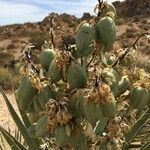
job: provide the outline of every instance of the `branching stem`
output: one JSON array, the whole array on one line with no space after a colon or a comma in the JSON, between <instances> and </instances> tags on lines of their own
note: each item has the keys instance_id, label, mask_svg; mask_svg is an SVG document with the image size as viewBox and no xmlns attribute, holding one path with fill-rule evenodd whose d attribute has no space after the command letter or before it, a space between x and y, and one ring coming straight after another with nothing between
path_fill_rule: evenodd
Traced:
<instances>
[{"instance_id":1,"label":"branching stem","mask_svg":"<svg viewBox=\"0 0 150 150\"><path fill-rule=\"evenodd\" d=\"M149 33L142 33L135 41L132 45L125 49L123 54L119 56L118 57L114 63L113 65L112 63L112 67L114 67L119 63L117 62L121 62L124 57L131 51L133 51L131 50L136 48L136 45L141 38L142 37L148 34Z\"/></svg>"}]
</instances>

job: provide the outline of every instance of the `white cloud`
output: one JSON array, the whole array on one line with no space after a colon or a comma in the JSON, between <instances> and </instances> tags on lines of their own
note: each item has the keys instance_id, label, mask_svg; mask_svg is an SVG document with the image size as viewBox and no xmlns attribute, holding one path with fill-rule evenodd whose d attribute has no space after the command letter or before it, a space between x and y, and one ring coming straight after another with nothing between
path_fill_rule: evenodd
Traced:
<instances>
[{"instance_id":1,"label":"white cloud","mask_svg":"<svg viewBox=\"0 0 150 150\"><path fill-rule=\"evenodd\" d=\"M84 12L89 12L93 14L93 10L95 5L97 4L97 0L53 0L0 0L0 25L5 24L18 23L32 21L30 22L42 20L46 16L51 12L62 13L66 13L78 16L79 17L81 17ZM106 0L109 2L114 1L112 0Z\"/></svg>"},{"instance_id":2,"label":"white cloud","mask_svg":"<svg viewBox=\"0 0 150 150\"><path fill-rule=\"evenodd\" d=\"M37 7L37 6L25 4L17 4L8 2L0 1L0 18L7 18L11 17L10 18L12 17L23 16L39 12L40 10L41 9Z\"/></svg>"},{"instance_id":3,"label":"white cloud","mask_svg":"<svg viewBox=\"0 0 150 150\"><path fill-rule=\"evenodd\" d=\"M6 1L2 1L0 0L0 25L10 24L15 23L19 23L31 21L33 22L34 21L42 20L47 14L47 12L41 8L36 5L21 3L15 3L8 1L10 2Z\"/></svg>"}]
</instances>

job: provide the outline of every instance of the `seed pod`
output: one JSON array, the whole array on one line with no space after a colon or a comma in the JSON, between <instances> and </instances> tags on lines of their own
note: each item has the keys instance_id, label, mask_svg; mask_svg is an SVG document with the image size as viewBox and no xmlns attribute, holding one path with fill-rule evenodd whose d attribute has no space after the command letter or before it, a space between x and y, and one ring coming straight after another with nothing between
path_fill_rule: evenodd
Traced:
<instances>
[{"instance_id":1,"label":"seed pod","mask_svg":"<svg viewBox=\"0 0 150 150\"><path fill-rule=\"evenodd\" d=\"M108 142L104 141L103 141L100 143L99 150L108 150Z\"/></svg>"},{"instance_id":2,"label":"seed pod","mask_svg":"<svg viewBox=\"0 0 150 150\"><path fill-rule=\"evenodd\" d=\"M115 19L117 16L116 10L114 6L114 5L110 3L104 2L102 5L102 16L104 16L109 12L113 12L115 15Z\"/></svg>"},{"instance_id":3,"label":"seed pod","mask_svg":"<svg viewBox=\"0 0 150 150\"><path fill-rule=\"evenodd\" d=\"M55 83L59 81L63 78L63 71L61 67L60 69L57 59L53 59L50 64L48 71L47 77L49 78L52 83Z\"/></svg>"},{"instance_id":4,"label":"seed pod","mask_svg":"<svg viewBox=\"0 0 150 150\"><path fill-rule=\"evenodd\" d=\"M28 113L28 116L31 123L34 123L38 121L40 117L41 116L37 113L39 112L31 112L33 113Z\"/></svg>"},{"instance_id":5,"label":"seed pod","mask_svg":"<svg viewBox=\"0 0 150 150\"><path fill-rule=\"evenodd\" d=\"M69 107L68 105L69 111L69 113L70 111L74 119L75 118L84 118L85 116L84 112L84 108L83 103L84 103L84 99L83 95L80 95L74 94L69 102Z\"/></svg>"},{"instance_id":6,"label":"seed pod","mask_svg":"<svg viewBox=\"0 0 150 150\"><path fill-rule=\"evenodd\" d=\"M133 109L142 109L148 104L149 98L149 93L148 89L144 88L140 86L138 87L133 87L130 93L130 107Z\"/></svg>"},{"instance_id":7,"label":"seed pod","mask_svg":"<svg viewBox=\"0 0 150 150\"><path fill-rule=\"evenodd\" d=\"M96 24L98 42L102 45L104 49L103 50L104 52L108 52L112 50L113 44L115 42L116 36L115 23L114 21L111 17L107 16L105 17L104 17L98 21L97 26Z\"/></svg>"},{"instance_id":8,"label":"seed pod","mask_svg":"<svg viewBox=\"0 0 150 150\"><path fill-rule=\"evenodd\" d=\"M116 96L118 96L123 93L129 88L130 84L130 82L127 76L123 76L119 82L118 89L118 93L116 93Z\"/></svg>"},{"instance_id":9,"label":"seed pod","mask_svg":"<svg viewBox=\"0 0 150 150\"><path fill-rule=\"evenodd\" d=\"M25 112L28 113L36 112L35 111L33 101L31 101L27 106L27 108Z\"/></svg>"},{"instance_id":10,"label":"seed pod","mask_svg":"<svg viewBox=\"0 0 150 150\"><path fill-rule=\"evenodd\" d=\"M77 32L76 41L77 50L76 53L77 57L83 58L81 57L89 56L92 52L94 47L91 45L94 44L95 39L96 35L95 26L91 25L88 23L83 23L79 28Z\"/></svg>"},{"instance_id":11,"label":"seed pod","mask_svg":"<svg viewBox=\"0 0 150 150\"><path fill-rule=\"evenodd\" d=\"M116 56L110 56L107 60L107 64L110 65L112 65L116 60Z\"/></svg>"},{"instance_id":12,"label":"seed pod","mask_svg":"<svg viewBox=\"0 0 150 150\"><path fill-rule=\"evenodd\" d=\"M31 125L28 129L28 133L31 138L37 138L36 133L36 124Z\"/></svg>"},{"instance_id":13,"label":"seed pod","mask_svg":"<svg viewBox=\"0 0 150 150\"><path fill-rule=\"evenodd\" d=\"M49 130L47 128L47 117L45 116L43 116L37 121L36 126L36 137L40 137L47 136L45 135L49 133Z\"/></svg>"},{"instance_id":14,"label":"seed pod","mask_svg":"<svg viewBox=\"0 0 150 150\"><path fill-rule=\"evenodd\" d=\"M109 118L107 118L101 114L99 121L98 120L94 129L94 133L97 135L101 135L103 133L107 126L107 124L109 120Z\"/></svg>"},{"instance_id":15,"label":"seed pod","mask_svg":"<svg viewBox=\"0 0 150 150\"><path fill-rule=\"evenodd\" d=\"M68 84L69 82L70 89L74 89L78 88L77 89L81 88L85 88L86 84L87 84L87 80L86 73L83 67L80 65L76 63L74 63L72 62L71 64L67 69L66 75L67 79Z\"/></svg>"},{"instance_id":16,"label":"seed pod","mask_svg":"<svg viewBox=\"0 0 150 150\"><path fill-rule=\"evenodd\" d=\"M56 54L56 52L52 49L45 49L41 52L40 59L40 63L45 70L48 71L48 70L50 63L54 58Z\"/></svg>"},{"instance_id":17,"label":"seed pod","mask_svg":"<svg viewBox=\"0 0 150 150\"><path fill-rule=\"evenodd\" d=\"M106 117L110 118L114 118L117 112L117 108L116 101L114 97L111 98L113 99L109 102L101 106L102 114Z\"/></svg>"},{"instance_id":18,"label":"seed pod","mask_svg":"<svg viewBox=\"0 0 150 150\"><path fill-rule=\"evenodd\" d=\"M57 126L54 131L56 141L56 145L57 144L62 147L62 146L66 146L69 142L69 140L70 136L66 134L66 125L60 125L62 126Z\"/></svg>"},{"instance_id":19,"label":"seed pod","mask_svg":"<svg viewBox=\"0 0 150 150\"><path fill-rule=\"evenodd\" d=\"M112 91L114 96L116 96L116 94L118 91L118 86L120 78L119 74L113 69L111 68L104 68L102 75L102 77L105 83L109 85Z\"/></svg>"},{"instance_id":20,"label":"seed pod","mask_svg":"<svg viewBox=\"0 0 150 150\"><path fill-rule=\"evenodd\" d=\"M101 107L95 105L97 104L93 103L95 102L89 101L88 100L87 105L84 106L84 110L86 118L90 123L93 127L94 127L96 123L100 118L102 112L101 111Z\"/></svg>"},{"instance_id":21,"label":"seed pod","mask_svg":"<svg viewBox=\"0 0 150 150\"><path fill-rule=\"evenodd\" d=\"M84 150L88 149L87 146L87 140L85 135L81 133L82 134L76 135L71 136L70 141L71 145L73 146L75 150Z\"/></svg>"},{"instance_id":22,"label":"seed pod","mask_svg":"<svg viewBox=\"0 0 150 150\"><path fill-rule=\"evenodd\" d=\"M53 91L51 90L50 89L47 85L46 87L44 87L43 91L42 91L37 95L37 99L39 103L43 110L45 110L45 105L48 101L50 99L55 99L55 95Z\"/></svg>"},{"instance_id":23,"label":"seed pod","mask_svg":"<svg viewBox=\"0 0 150 150\"><path fill-rule=\"evenodd\" d=\"M132 53L130 53L124 57L120 63L121 65L125 67L130 68L134 62L134 54Z\"/></svg>"},{"instance_id":24,"label":"seed pod","mask_svg":"<svg viewBox=\"0 0 150 150\"><path fill-rule=\"evenodd\" d=\"M37 92L37 90L33 87L31 82L29 78L27 77L23 77L21 80L17 91L16 98L18 102L18 104L21 110L26 111L27 109L27 107L32 100L34 96Z\"/></svg>"},{"instance_id":25,"label":"seed pod","mask_svg":"<svg viewBox=\"0 0 150 150\"><path fill-rule=\"evenodd\" d=\"M41 106L38 100L37 95L35 95L33 99L33 105L36 112L43 111L44 110Z\"/></svg>"}]
</instances>

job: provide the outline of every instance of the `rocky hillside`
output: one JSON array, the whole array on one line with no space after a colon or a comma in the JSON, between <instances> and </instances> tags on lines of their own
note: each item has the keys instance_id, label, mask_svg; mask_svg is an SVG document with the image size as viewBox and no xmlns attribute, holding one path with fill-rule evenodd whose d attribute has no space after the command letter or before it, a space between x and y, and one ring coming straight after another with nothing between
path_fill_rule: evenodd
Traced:
<instances>
[{"instance_id":1,"label":"rocky hillside","mask_svg":"<svg viewBox=\"0 0 150 150\"><path fill-rule=\"evenodd\" d=\"M125 17L131 17L140 16L138 15L143 16L147 16L147 17L149 16L150 18L150 0L126 0L122 2L118 1L117 1L113 3L117 9L118 15L118 16Z\"/></svg>"},{"instance_id":2,"label":"rocky hillside","mask_svg":"<svg viewBox=\"0 0 150 150\"><path fill-rule=\"evenodd\" d=\"M45 40L50 41L50 36L49 32L50 28L50 20L53 15L54 17L54 24L55 38L55 42L58 48L63 48L62 39L62 35L65 39L65 41L73 45L75 41L75 31L80 22L85 19L89 20L93 17L88 13L84 13L83 17L79 19L72 15L64 14L59 15L55 13L51 13L40 22L34 23L16 24L4 26L0 27L0 66L6 67L13 64L18 61L21 56L23 44L31 42L37 46L35 52L37 57L41 50L40 48L42 44L43 44ZM119 15L116 23L117 27L117 39L114 45L114 50L118 49L122 47L126 47L133 43L134 41L141 33L150 31L150 18L148 17L150 2L149 0L126 0L123 2L115 2L114 4L116 7ZM143 55L147 55L146 57L149 61L148 55L150 52L150 41L146 41L143 38L139 43L139 48L142 54Z\"/></svg>"}]
</instances>

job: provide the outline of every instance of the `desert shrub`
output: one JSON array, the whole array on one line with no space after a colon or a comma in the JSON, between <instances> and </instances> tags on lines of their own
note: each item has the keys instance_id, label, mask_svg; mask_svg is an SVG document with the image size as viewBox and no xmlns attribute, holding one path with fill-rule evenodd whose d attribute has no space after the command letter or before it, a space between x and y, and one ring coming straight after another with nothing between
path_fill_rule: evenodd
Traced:
<instances>
[{"instance_id":1,"label":"desert shrub","mask_svg":"<svg viewBox=\"0 0 150 150\"><path fill-rule=\"evenodd\" d=\"M150 56L145 54L143 54L140 52L138 52L135 56L135 62L136 66L137 66L144 69L148 72L150 73Z\"/></svg>"},{"instance_id":2,"label":"desert shrub","mask_svg":"<svg viewBox=\"0 0 150 150\"><path fill-rule=\"evenodd\" d=\"M74 22L72 22L68 24L68 27L72 28L76 27L76 23Z\"/></svg>"},{"instance_id":3,"label":"desert shrub","mask_svg":"<svg viewBox=\"0 0 150 150\"><path fill-rule=\"evenodd\" d=\"M37 49L41 49L41 47L44 43L46 39L44 34L42 33L34 33L32 34L31 34L29 42L33 43Z\"/></svg>"},{"instance_id":4,"label":"desert shrub","mask_svg":"<svg viewBox=\"0 0 150 150\"><path fill-rule=\"evenodd\" d=\"M116 25L123 25L125 23L125 19L121 18L120 18L116 21Z\"/></svg>"},{"instance_id":5,"label":"desert shrub","mask_svg":"<svg viewBox=\"0 0 150 150\"><path fill-rule=\"evenodd\" d=\"M18 83L18 79L19 81L18 76L14 75L14 73L8 69L6 68L2 68L1 66L0 71L0 85L5 89L11 89L12 87L16 87Z\"/></svg>"},{"instance_id":6,"label":"desert shrub","mask_svg":"<svg viewBox=\"0 0 150 150\"><path fill-rule=\"evenodd\" d=\"M12 49L16 48L16 45L13 43L12 43L6 47L8 48L6 49Z\"/></svg>"}]
</instances>

